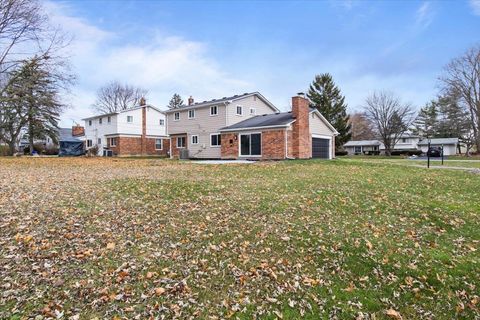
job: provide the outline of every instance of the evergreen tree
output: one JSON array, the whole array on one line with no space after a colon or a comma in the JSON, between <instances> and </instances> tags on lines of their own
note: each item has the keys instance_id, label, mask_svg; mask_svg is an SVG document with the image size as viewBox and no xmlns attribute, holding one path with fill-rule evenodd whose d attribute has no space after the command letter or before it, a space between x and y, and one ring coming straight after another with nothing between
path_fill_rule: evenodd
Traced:
<instances>
[{"instance_id":1,"label":"evergreen tree","mask_svg":"<svg viewBox=\"0 0 480 320\"><path fill-rule=\"evenodd\" d=\"M24 111L25 125L29 139L30 153L33 152L34 139L43 139L48 136L55 142L58 129L58 125L59 117L64 105L59 102L59 90L65 79L50 72L47 65L36 59L32 59L23 63L19 68L12 73L12 80L8 86L7 93L11 104Z\"/></svg>"},{"instance_id":2,"label":"evergreen tree","mask_svg":"<svg viewBox=\"0 0 480 320\"><path fill-rule=\"evenodd\" d=\"M307 95L311 102L311 106L317 109L335 128L339 133L335 140L336 144L336 149L341 149L343 145L351 139L351 126L349 123L349 117L347 113L347 106L345 102L345 98L341 93L340 89L336 86L330 74L326 73L315 76L315 79L310 86L309 91Z\"/></svg>"},{"instance_id":3,"label":"evergreen tree","mask_svg":"<svg viewBox=\"0 0 480 320\"><path fill-rule=\"evenodd\" d=\"M419 111L417 118L415 120L414 125L413 132L423 137L433 137L438 136L437 132L439 128L439 118L438 120L439 114L438 105L437 101L432 101L429 103Z\"/></svg>"},{"instance_id":4,"label":"evergreen tree","mask_svg":"<svg viewBox=\"0 0 480 320\"><path fill-rule=\"evenodd\" d=\"M184 104L184 102L179 94L175 93L172 97L167 106L170 109L174 109L178 108Z\"/></svg>"}]
</instances>

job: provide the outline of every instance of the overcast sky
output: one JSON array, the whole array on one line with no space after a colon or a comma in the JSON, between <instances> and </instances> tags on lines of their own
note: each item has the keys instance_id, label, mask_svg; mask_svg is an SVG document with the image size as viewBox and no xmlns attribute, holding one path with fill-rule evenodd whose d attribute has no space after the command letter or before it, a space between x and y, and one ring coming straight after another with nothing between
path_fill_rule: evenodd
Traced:
<instances>
[{"instance_id":1,"label":"overcast sky","mask_svg":"<svg viewBox=\"0 0 480 320\"><path fill-rule=\"evenodd\" d=\"M173 93L178 93L186 100L191 94L197 102L252 91L259 91L282 110L288 110L291 96L300 91L306 91L315 74L330 72L345 96L350 111L359 110L366 96L375 90L388 89L419 108L437 95L437 79L446 63L480 41L480 1L384 1L361 2L353 1L296 2L194 1L161 2L157 1L68 1L56 2L48 1L44 5L54 24L59 25L74 37L70 50L72 66L78 80L67 100L72 106L62 117L61 126L70 126L74 122L92 114L91 106L98 88L111 80L116 80L145 88L149 91L148 103L164 109Z\"/></svg>"}]
</instances>

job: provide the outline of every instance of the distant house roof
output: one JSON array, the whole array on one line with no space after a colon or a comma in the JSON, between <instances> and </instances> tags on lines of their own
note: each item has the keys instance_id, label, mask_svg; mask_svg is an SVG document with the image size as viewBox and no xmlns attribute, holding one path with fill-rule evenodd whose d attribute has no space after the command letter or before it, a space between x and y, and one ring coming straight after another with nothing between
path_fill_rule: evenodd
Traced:
<instances>
[{"instance_id":1,"label":"distant house roof","mask_svg":"<svg viewBox=\"0 0 480 320\"><path fill-rule=\"evenodd\" d=\"M344 144L344 147L355 146L378 146L381 144L379 140L359 140L355 141L350 141Z\"/></svg>"},{"instance_id":2,"label":"distant house roof","mask_svg":"<svg viewBox=\"0 0 480 320\"><path fill-rule=\"evenodd\" d=\"M434 139L430 139L430 144L433 145L445 145L458 144L458 138L432 138ZM420 145L428 145L428 139L423 139L417 144Z\"/></svg>"},{"instance_id":3,"label":"distant house roof","mask_svg":"<svg viewBox=\"0 0 480 320\"><path fill-rule=\"evenodd\" d=\"M138 105L127 109L115 112L102 114L81 119L84 120L89 120L102 117L110 116L122 113L127 112L138 109L142 108L143 106ZM151 105L146 104L145 107L151 108L161 113L165 113L165 111L163 111Z\"/></svg>"},{"instance_id":4,"label":"distant house roof","mask_svg":"<svg viewBox=\"0 0 480 320\"><path fill-rule=\"evenodd\" d=\"M58 131L58 139L61 140L62 140L74 137L73 136L72 133L72 128L59 128Z\"/></svg>"},{"instance_id":5,"label":"distant house roof","mask_svg":"<svg viewBox=\"0 0 480 320\"><path fill-rule=\"evenodd\" d=\"M256 95L261 99L269 106L274 110L278 112L279 110L269 101L262 95L258 92L253 92L249 93L245 93L228 97L223 97L219 99L214 99L207 101L193 103L192 105L183 105L177 108L167 110L165 113L169 113L176 112L180 110L186 110L195 108L199 108L219 104L231 102L251 96Z\"/></svg>"},{"instance_id":6,"label":"distant house roof","mask_svg":"<svg viewBox=\"0 0 480 320\"><path fill-rule=\"evenodd\" d=\"M256 116L226 127L221 128L219 131L234 131L243 129L273 127L283 127L288 125L295 121L295 119L291 112L282 112L284 113L279 113L260 115Z\"/></svg>"}]
</instances>

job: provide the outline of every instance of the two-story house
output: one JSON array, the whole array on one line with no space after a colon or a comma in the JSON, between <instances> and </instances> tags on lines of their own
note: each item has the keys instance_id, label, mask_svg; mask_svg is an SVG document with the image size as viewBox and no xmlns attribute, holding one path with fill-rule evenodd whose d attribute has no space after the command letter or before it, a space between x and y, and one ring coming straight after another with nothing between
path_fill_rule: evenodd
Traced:
<instances>
[{"instance_id":1,"label":"two-story house","mask_svg":"<svg viewBox=\"0 0 480 320\"><path fill-rule=\"evenodd\" d=\"M292 98L292 112L281 112L259 92L254 92L197 103L190 97L187 105L166 111L168 127L167 132L170 137L170 154L172 158L178 158L181 149L187 149L189 158L218 159L274 159L307 158L317 157L330 159L334 157L334 138L337 132L325 118L316 110L309 108L308 100L299 96Z\"/></svg>"},{"instance_id":2,"label":"two-story house","mask_svg":"<svg viewBox=\"0 0 480 320\"><path fill-rule=\"evenodd\" d=\"M99 155L103 155L110 150L113 155L167 155L170 147L168 138L166 132L166 116L164 112L151 105L146 104L145 99L141 99L140 105L132 108L117 112L95 116L83 119L85 123L85 135L84 137L87 150L97 145Z\"/></svg>"}]
</instances>

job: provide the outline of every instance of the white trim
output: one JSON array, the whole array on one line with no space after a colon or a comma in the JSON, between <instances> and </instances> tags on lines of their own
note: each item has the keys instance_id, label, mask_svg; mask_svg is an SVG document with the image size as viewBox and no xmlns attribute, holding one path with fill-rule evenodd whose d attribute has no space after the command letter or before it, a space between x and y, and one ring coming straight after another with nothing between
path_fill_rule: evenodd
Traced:
<instances>
[{"instance_id":1,"label":"white trim","mask_svg":"<svg viewBox=\"0 0 480 320\"><path fill-rule=\"evenodd\" d=\"M195 119L196 115L195 109L192 109L188 110L188 119ZM193 116L190 116L191 111L193 114Z\"/></svg>"},{"instance_id":2,"label":"white trim","mask_svg":"<svg viewBox=\"0 0 480 320\"><path fill-rule=\"evenodd\" d=\"M250 132L246 133L239 133L238 136L238 148L239 146L238 153L239 157L250 157L261 158L263 155L263 150L262 145L263 137L262 132ZM241 136L244 135L251 135L253 134L260 134L260 155L242 155L241 152ZM251 151L251 144L250 146L250 153Z\"/></svg>"},{"instance_id":3,"label":"white trim","mask_svg":"<svg viewBox=\"0 0 480 320\"><path fill-rule=\"evenodd\" d=\"M180 121L180 112L176 111L175 113L174 111L174 120L172 121ZM178 119L176 119L176 115L178 114Z\"/></svg>"},{"instance_id":4,"label":"white trim","mask_svg":"<svg viewBox=\"0 0 480 320\"><path fill-rule=\"evenodd\" d=\"M214 106L210 106L209 115L212 116L216 116L220 115L218 113L219 109L218 111L218 105L212 105ZM216 112L215 114L212 114L212 108L215 108Z\"/></svg>"},{"instance_id":5,"label":"white trim","mask_svg":"<svg viewBox=\"0 0 480 320\"><path fill-rule=\"evenodd\" d=\"M235 114L238 116L243 116L243 106L239 105L236 105ZM241 112L239 114L238 112L239 108L238 110L239 107Z\"/></svg>"},{"instance_id":6,"label":"white trim","mask_svg":"<svg viewBox=\"0 0 480 320\"><path fill-rule=\"evenodd\" d=\"M217 135L220 136L220 141L221 139L221 133L211 133L210 136L210 143L209 143L211 148L220 148L221 146L221 142L220 145L212 145L212 137L213 135ZM218 138L217 141L218 143Z\"/></svg>"},{"instance_id":7,"label":"white trim","mask_svg":"<svg viewBox=\"0 0 480 320\"><path fill-rule=\"evenodd\" d=\"M185 145L186 145L187 141L187 136L183 135L175 137L176 141L176 148L178 149L182 149L186 147ZM185 138L185 144L183 147L179 147L178 142L179 142L179 138Z\"/></svg>"},{"instance_id":8,"label":"white trim","mask_svg":"<svg viewBox=\"0 0 480 320\"><path fill-rule=\"evenodd\" d=\"M334 149L334 146L332 146L332 140L333 140L332 136L325 135L321 134L311 134L311 139L316 138L325 139L329 140L329 158L327 159L332 160L333 158L332 153ZM311 150L312 154L311 153L311 158L313 158L313 140L312 142L312 146Z\"/></svg>"},{"instance_id":9,"label":"white trim","mask_svg":"<svg viewBox=\"0 0 480 320\"><path fill-rule=\"evenodd\" d=\"M249 110L249 114L252 115L256 115L256 108L252 107L250 107Z\"/></svg>"},{"instance_id":10,"label":"white trim","mask_svg":"<svg viewBox=\"0 0 480 320\"><path fill-rule=\"evenodd\" d=\"M159 126L165 126L165 119L159 119ZM163 124L161 123L163 120Z\"/></svg>"},{"instance_id":11,"label":"white trim","mask_svg":"<svg viewBox=\"0 0 480 320\"><path fill-rule=\"evenodd\" d=\"M199 136L197 135L191 135L191 144L194 145L198 144L199 142ZM197 143L193 142L193 138L195 137L197 138L197 142L195 142Z\"/></svg>"},{"instance_id":12,"label":"white trim","mask_svg":"<svg viewBox=\"0 0 480 320\"><path fill-rule=\"evenodd\" d=\"M126 122L129 123L133 123L134 122L134 118L133 115L127 115L127 119ZM131 118L131 121L129 121L129 118Z\"/></svg>"},{"instance_id":13,"label":"white trim","mask_svg":"<svg viewBox=\"0 0 480 320\"><path fill-rule=\"evenodd\" d=\"M155 150L163 150L163 139L161 138L156 138L155 141ZM157 140L160 140L161 141L160 146L161 144L161 148L159 149L157 149Z\"/></svg>"}]
</instances>

